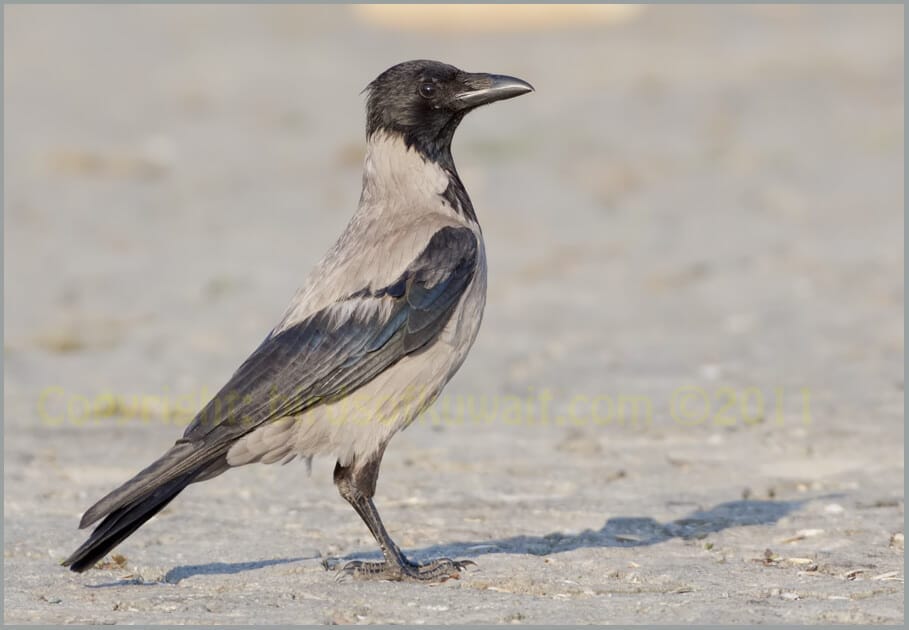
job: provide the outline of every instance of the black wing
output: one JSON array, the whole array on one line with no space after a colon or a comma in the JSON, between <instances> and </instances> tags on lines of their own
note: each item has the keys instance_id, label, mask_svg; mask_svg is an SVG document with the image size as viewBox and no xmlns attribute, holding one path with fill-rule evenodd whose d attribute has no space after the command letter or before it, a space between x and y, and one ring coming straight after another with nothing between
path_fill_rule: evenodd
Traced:
<instances>
[{"instance_id":1,"label":"black wing","mask_svg":"<svg viewBox=\"0 0 909 630\"><path fill-rule=\"evenodd\" d=\"M476 236L467 228L446 227L435 233L424 250L399 278L387 286L374 290L364 289L316 313L299 323L270 337L242 364L229 381L186 430L184 440L234 440L267 421L300 413L319 403L338 399L354 391L405 356L420 351L441 332L474 275L478 256ZM343 303L350 300L374 302L355 309ZM341 321L337 318L346 311L348 315Z\"/></svg>"},{"instance_id":2,"label":"black wing","mask_svg":"<svg viewBox=\"0 0 909 630\"><path fill-rule=\"evenodd\" d=\"M325 308L292 327L269 336L240 367L186 429L184 435L167 454L93 506L82 518L82 528L116 509L153 491L160 485L204 469L223 457L236 440L259 426L279 418L298 414L323 402L334 400L353 392L405 356L419 352L441 333L478 267L478 239L469 228L444 227L434 234L423 251L393 283L377 289L365 288Z\"/></svg>"}]
</instances>

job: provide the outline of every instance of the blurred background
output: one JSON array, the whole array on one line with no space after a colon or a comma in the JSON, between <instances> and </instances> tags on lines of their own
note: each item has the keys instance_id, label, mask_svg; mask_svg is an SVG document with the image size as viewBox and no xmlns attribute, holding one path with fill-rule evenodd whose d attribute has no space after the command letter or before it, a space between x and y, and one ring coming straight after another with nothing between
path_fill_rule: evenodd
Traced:
<instances>
[{"instance_id":1,"label":"blurred background","mask_svg":"<svg viewBox=\"0 0 909 630\"><path fill-rule=\"evenodd\" d=\"M454 138L454 157L483 224L489 259L489 295L484 325L474 350L431 417L394 439L387 455L379 503L405 546L495 538L503 556L480 559L512 580L532 561L515 537L590 530L592 542L573 552L541 537L544 553L594 564L622 553L655 554L637 579L658 581L681 540L627 551L603 519L644 514L663 524L732 499L793 500L839 492L846 497L798 512L829 536L815 550L844 572L872 552L881 566L896 561L889 536L903 528L903 6L25 6L4 7L4 408L6 621L102 620L155 621L154 595L132 595L136 612L86 605L79 577L60 576L54 564L82 540L74 529L81 509L156 456L276 322L297 286L341 231L358 201L364 144L364 86L400 60L431 57L466 69L516 75L534 84L535 94L472 113ZM299 489L303 471L256 466L192 489L160 518L199 538L191 552L162 524L155 546L144 530L123 547L153 566L192 563L253 561L297 554L295 543L338 554L372 548L367 532L334 493L326 460ZM899 584L860 601L833 579L830 593L844 598L792 610L746 605L766 583L746 579L723 605L687 602L684 613L615 603L611 619L646 621L892 621L903 616ZM525 600L497 599L475 621L517 620L595 622L602 602L574 591L556 606L524 582L510 587ZM556 422L578 396L647 399L653 410L645 421L572 422ZM496 402L482 425L453 421L466 400L520 398L526 418L541 418L540 392L552 393L552 422L511 422ZM237 520L321 508L290 541L278 531L266 547ZM729 557L749 558L779 537L788 508L762 516L764 529L740 538L724 525ZM419 613L367 607L366 620L447 621L443 614L417 606ZM210 571L219 588L240 588L248 573ZM686 388L696 391L694 416L680 417L675 395ZM741 580L731 567L721 580L692 587L702 595ZM345 620L328 596L311 621ZM224 622L218 613L189 607L185 619ZM219 501L238 501L232 516L211 516ZM871 514L854 507L878 499L892 502ZM283 579L282 567L257 571L257 579ZM307 564L300 580L331 581ZM212 519L231 540L208 541ZM851 530L866 532L869 539L838 545ZM115 601L115 589L91 595ZM73 593L55 594L64 579Z\"/></svg>"}]
</instances>

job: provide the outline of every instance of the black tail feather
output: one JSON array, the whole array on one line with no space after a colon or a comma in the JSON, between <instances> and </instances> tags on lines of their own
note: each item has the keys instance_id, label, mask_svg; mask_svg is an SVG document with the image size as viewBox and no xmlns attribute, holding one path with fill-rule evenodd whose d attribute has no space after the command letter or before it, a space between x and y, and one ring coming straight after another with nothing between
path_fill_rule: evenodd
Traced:
<instances>
[{"instance_id":1,"label":"black tail feather","mask_svg":"<svg viewBox=\"0 0 909 630\"><path fill-rule=\"evenodd\" d=\"M187 473L187 471L177 472L176 468L182 466L196 451L195 445L179 439L176 444L163 455L132 478L99 500L85 512L79 525L80 529L87 527L118 510L134 503L153 493L158 486L165 485Z\"/></svg>"},{"instance_id":2,"label":"black tail feather","mask_svg":"<svg viewBox=\"0 0 909 630\"><path fill-rule=\"evenodd\" d=\"M164 484L145 498L117 509L109 514L94 530L88 540L63 562L63 566L68 566L72 571L82 572L92 567L109 552L162 509L194 480L196 476L195 471Z\"/></svg>"}]
</instances>

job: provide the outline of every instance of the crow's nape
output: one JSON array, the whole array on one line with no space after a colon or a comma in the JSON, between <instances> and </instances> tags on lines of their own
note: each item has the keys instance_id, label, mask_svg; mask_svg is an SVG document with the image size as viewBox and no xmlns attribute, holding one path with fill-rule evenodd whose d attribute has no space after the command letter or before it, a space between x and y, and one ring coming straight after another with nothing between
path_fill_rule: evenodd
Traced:
<instances>
[{"instance_id":1,"label":"crow's nape","mask_svg":"<svg viewBox=\"0 0 909 630\"><path fill-rule=\"evenodd\" d=\"M82 572L92 567L110 551L129 536L162 509L197 477L197 472L194 471L164 484L145 497L111 512L95 529L87 541L62 563L73 571Z\"/></svg>"}]
</instances>

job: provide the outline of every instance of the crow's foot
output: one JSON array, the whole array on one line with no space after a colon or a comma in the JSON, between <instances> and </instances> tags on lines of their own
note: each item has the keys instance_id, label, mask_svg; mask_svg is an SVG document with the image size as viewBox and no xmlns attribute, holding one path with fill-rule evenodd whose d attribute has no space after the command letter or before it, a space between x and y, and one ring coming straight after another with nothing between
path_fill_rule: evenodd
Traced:
<instances>
[{"instance_id":1,"label":"crow's foot","mask_svg":"<svg viewBox=\"0 0 909 630\"><path fill-rule=\"evenodd\" d=\"M458 579L460 572L470 565L476 566L475 562L468 560L455 561L447 558L440 558L421 564L407 562L401 566L384 562L353 561L346 564L340 571L338 576L339 580L349 577L357 579L400 581L441 582L451 579Z\"/></svg>"}]
</instances>

